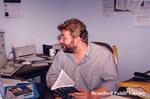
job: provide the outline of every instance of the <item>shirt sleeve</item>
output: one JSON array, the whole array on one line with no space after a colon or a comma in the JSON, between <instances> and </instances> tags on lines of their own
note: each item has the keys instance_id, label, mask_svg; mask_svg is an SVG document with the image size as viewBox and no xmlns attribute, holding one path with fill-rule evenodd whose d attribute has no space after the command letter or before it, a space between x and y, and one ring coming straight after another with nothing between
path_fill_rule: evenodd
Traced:
<instances>
[{"instance_id":1,"label":"shirt sleeve","mask_svg":"<svg viewBox=\"0 0 150 99\"><path fill-rule=\"evenodd\" d=\"M46 82L48 87L50 88L54 83L57 79L62 68L61 65L62 67L62 60L60 59L61 53L62 52L58 52L54 59L54 60L49 69L46 76Z\"/></svg>"},{"instance_id":2,"label":"shirt sleeve","mask_svg":"<svg viewBox=\"0 0 150 99\"><path fill-rule=\"evenodd\" d=\"M102 74L101 78L103 82L101 85L101 87L107 88L109 92L110 91L116 91L118 87L117 85L119 81L118 78L118 72L117 67L115 63L114 58L111 52L107 51L103 54L105 54L105 60Z\"/></svg>"}]
</instances>

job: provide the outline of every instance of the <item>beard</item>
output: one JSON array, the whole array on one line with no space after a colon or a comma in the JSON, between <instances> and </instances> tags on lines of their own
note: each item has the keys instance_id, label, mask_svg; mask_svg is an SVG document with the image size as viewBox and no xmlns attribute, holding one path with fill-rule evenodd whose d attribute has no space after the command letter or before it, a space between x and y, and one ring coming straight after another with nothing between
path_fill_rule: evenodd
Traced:
<instances>
[{"instance_id":1,"label":"beard","mask_svg":"<svg viewBox=\"0 0 150 99\"><path fill-rule=\"evenodd\" d=\"M66 53L74 53L76 48L77 47L71 46L63 46L63 51Z\"/></svg>"},{"instance_id":2,"label":"beard","mask_svg":"<svg viewBox=\"0 0 150 99\"><path fill-rule=\"evenodd\" d=\"M72 40L70 44L66 45L63 45L63 51L66 53L74 53L76 48L73 43L75 41Z\"/></svg>"}]
</instances>

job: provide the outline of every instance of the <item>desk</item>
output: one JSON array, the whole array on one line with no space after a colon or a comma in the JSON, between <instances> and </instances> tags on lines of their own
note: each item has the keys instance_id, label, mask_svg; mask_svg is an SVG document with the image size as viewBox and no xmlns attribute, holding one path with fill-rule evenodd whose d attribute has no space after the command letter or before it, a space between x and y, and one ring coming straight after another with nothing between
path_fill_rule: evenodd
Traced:
<instances>
[{"instance_id":1,"label":"desk","mask_svg":"<svg viewBox=\"0 0 150 99\"><path fill-rule=\"evenodd\" d=\"M50 67L52 63L53 62L50 63L47 65L33 67L32 65L25 65L19 69L16 73L13 74L13 77L18 77L26 79L34 78L35 77L40 76L40 83L37 84L36 82L36 86L39 92L40 96L40 98L43 98L45 95L45 91L48 90L46 83L46 74Z\"/></svg>"},{"instance_id":2,"label":"desk","mask_svg":"<svg viewBox=\"0 0 150 99\"><path fill-rule=\"evenodd\" d=\"M131 96L133 92L133 95L137 95L133 97L135 98L131 98L134 99L143 99L145 96L146 99L150 99L147 97L150 97L150 96L149 88L150 90L149 80L150 78L147 78L150 77L150 76L148 76L148 73L150 73L150 71L148 71L144 73L136 72L133 74L136 75L132 78L126 81L120 83L119 85L121 86L118 91L118 92L122 92L127 91L128 93L127 88L142 88L143 90L144 91L140 90L130 89L129 92ZM142 98L139 97L144 97Z\"/></svg>"},{"instance_id":3,"label":"desk","mask_svg":"<svg viewBox=\"0 0 150 99\"><path fill-rule=\"evenodd\" d=\"M15 76L27 79L30 78L31 78L42 75L42 74L47 72L51 64L44 66L33 67L30 65L25 65L12 76Z\"/></svg>"},{"instance_id":4,"label":"desk","mask_svg":"<svg viewBox=\"0 0 150 99\"><path fill-rule=\"evenodd\" d=\"M51 59L49 59L41 54L36 55L43 58L47 59L45 60L50 60L50 63L49 61L48 65L39 66L25 65L21 67L18 71L13 74L13 76L15 76L27 79L32 78L37 76L41 76L42 75L48 71L52 63L53 58Z\"/></svg>"}]
</instances>

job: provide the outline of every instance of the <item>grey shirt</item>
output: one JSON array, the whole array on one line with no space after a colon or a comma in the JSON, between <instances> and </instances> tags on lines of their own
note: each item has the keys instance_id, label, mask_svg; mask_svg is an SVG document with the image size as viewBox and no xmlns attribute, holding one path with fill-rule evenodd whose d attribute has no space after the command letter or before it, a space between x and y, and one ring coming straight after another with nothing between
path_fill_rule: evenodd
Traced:
<instances>
[{"instance_id":1,"label":"grey shirt","mask_svg":"<svg viewBox=\"0 0 150 99\"><path fill-rule=\"evenodd\" d=\"M110 91L115 91L117 87L118 79L117 68L112 54L107 48L93 44L94 43L89 43L89 47L88 52L82 60L80 64L76 64L74 60L74 54L64 53L63 50L59 51L55 57L54 61L51 66L47 74L46 78L47 84L48 86L52 86L56 80L62 68L65 72L66 72L75 83L75 84L77 87L78 88L83 88L90 91L95 90L101 87L109 88L107 89Z\"/></svg>"}]
</instances>

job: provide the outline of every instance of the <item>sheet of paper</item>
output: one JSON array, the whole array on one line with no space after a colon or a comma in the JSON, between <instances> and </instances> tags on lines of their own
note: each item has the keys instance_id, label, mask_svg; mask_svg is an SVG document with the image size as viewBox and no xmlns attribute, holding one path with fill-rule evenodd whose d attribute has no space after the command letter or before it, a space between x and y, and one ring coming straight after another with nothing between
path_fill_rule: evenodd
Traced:
<instances>
[{"instance_id":1,"label":"sheet of paper","mask_svg":"<svg viewBox=\"0 0 150 99\"><path fill-rule=\"evenodd\" d=\"M130 98L119 96L113 95L111 96L110 96L103 98L100 99L132 99Z\"/></svg>"},{"instance_id":2,"label":"sheet of paper","mask_svg":"<svg viewBox=\"0 0 150 99\"><path fill-rule=\"evenodd\" d=\"M150 7L141 6L135 15L135 23L134 21L135 26L150 26Z\"/></svg>"},{"instance_id":3,"label":"sheet of paper","mask_svg":"<svg viewBox=\"0 0 150 99\"><path fill-rule=\"evenodd\" d=\"M143 0L128 0L127 7L127 9L131 12L135 14L136 12L139 8L143 2Z\"/></svg>"},{"instance_id":4,"label":"sheet of paper","mask_svg":"<svg viewBox=\"0 0 150 99\"><path fill-rule=\"evenodd\" d=\"M16 18L21 17L22 13L21 8L21 3L6 3L4 4L5 12L6 13L8 14L5 14L5 17L12 18L14 18L18 17Z\"/></svg>"},{"instance_id":5,"label":"sheet of paper","mask_svg":"<svg viewBox=\"0 0 150 99\"><path fill-rule=\"evenodd\" d=\"M76 85L75 84L73 80L63 71L65 70L61 70L61 71L56 81L52 87L51 88L52 90L62 87L68 87Z\"/></svg>"},{"instance_id":6,"label":"sheet of paper","mask_svg":"<svg viewBox=\"0 0 150 99\"><path fill-rule=\"evenodd\" d=\"M103 3L103 15L106 16L112 16L114 11L114 0L103 0L102 5Z\"/></svg>"}]
</instances>

